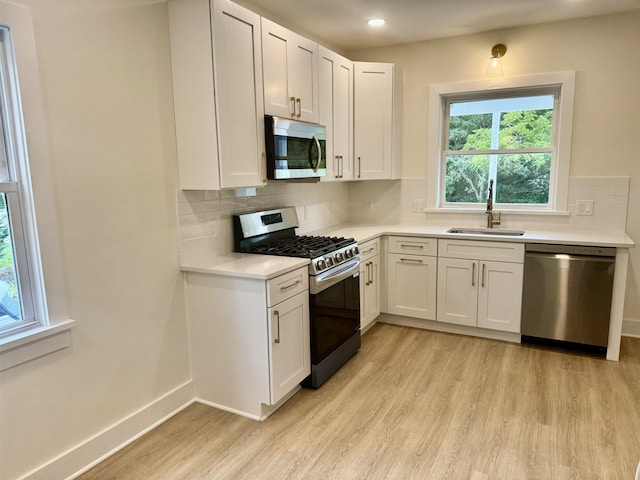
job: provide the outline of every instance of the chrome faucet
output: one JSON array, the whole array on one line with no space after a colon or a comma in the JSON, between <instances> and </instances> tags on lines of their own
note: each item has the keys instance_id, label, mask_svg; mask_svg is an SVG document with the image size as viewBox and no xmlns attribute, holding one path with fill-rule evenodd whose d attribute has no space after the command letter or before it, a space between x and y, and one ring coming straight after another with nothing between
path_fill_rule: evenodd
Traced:
<instances>
[{"instance_id":1,"label":"chrome faucet","mask_svg":"<svg viewBox=\"0 0 640 480\"><path fill-rule=\"evenodd\" d=\"M489 189L487 201L487 206L486 210L487 218L487 228L493 228L494 225L501 225L501 217L500 212L497 212L497 219L494 218L493 207L493 185L494 181L492 178L489 182Z\"/></svg>"}]
</instances>

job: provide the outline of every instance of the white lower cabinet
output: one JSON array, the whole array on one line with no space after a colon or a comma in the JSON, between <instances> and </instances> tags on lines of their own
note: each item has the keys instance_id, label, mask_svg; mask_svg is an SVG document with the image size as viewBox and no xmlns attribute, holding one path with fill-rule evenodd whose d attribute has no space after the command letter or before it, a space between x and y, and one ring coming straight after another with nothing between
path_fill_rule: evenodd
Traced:
<instances>
[{"instance_id":1,"label":"white lower cabinet","mask_svg":"<svg viewBox=\"0 0 640 480\"><path fill-rule=\"evenodd\" d=\"M380 243L379 238L360 245L361 258L360 271L360 319L362 332L366 331L375 321L381 312L380 307L380 260L379 249Z\"/></svg>"},{"instance_id":2,"label":"white lower cabinet","mask_svg":"<svg viewBox=\"0 0 640 480\"><path fill-rule=\"evenodd\" d=\"M387 273L388 296L387 307L388 313L430 320L436 320L436 300L437 258L435 254L437 247L437 240L432 238L408 237L392 236L388 238Z\"/></svg>"},{"instance_id":3,"label":"white lower cabinet","mask_svg":"<svg viewBox=\"0 0 640 480\"><path fill-rule=\"evenodd\" d=\"M523 274L524 248L523 244L513 244L498 242L468 241L447 240L439 240L437 312L437 321L516 333L520 331Z\"/></svg>"},{"instance_id":4,"label":"white lower cabinet","mask_svg":"<svg viewBox=\"0 0 640 480\"><path fill-rule=\"evenodd\" d=\"M269 308L269 340L270 344L269 355L270 387L271 405L275 404L280 400L310 374L310 354L308 290L286 300L275 306Z\"/></svg>"},{"instance_id":5,"label":"white lower cabinet","mask_svg":"<svg viewBox=\"0 0 640 480\"><path fill-rule=\"evenodd\" d=\"M299 388L299 383L310 374L310 362L308 270L304 267L266 281L250 278L192 273L187 274L187 299L189 310L189 335L193 379L198 400L216 407L255 419L264 419Z\"/></svg>"}]
</instances>

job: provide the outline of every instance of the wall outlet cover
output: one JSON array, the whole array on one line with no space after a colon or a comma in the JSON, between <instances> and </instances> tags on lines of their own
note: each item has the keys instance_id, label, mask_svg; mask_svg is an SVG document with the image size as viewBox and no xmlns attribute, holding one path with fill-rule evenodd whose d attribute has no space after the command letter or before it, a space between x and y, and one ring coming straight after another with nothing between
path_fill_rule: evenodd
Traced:
<instances>
[{"instance_id":1,"label":"wall outlet cover","mask_svg":"<svg viewBox=\"0 0 640 480\"><path fill-rule=\"evenodd\" d=\"M576 200L576 215L583 216L592 216L594 209L594 200Z\"/></svg>"}]
</instances>

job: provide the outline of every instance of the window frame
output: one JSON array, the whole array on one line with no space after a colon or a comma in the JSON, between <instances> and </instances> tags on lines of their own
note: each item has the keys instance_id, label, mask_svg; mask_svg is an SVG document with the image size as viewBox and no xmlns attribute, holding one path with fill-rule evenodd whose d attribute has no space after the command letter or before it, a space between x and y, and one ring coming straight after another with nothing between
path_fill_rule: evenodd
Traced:
<instances>
[{"instance_id":1,"label":"window frame","mask_svg":"<svg viewBox=\"0 0 640 480\"><path fill-rule=\"evenodd\" d=\"M427 178L427 212L475 212L484 210L485 205L466 203L458 205L444 202L444 160L443 155L448 145L447 133L445 129L446 101L452 98L458 99L463 98L473 99L490 98L498 93L521 91L525 94L546 88L557 88L559 93L555 100L553 134L554 155L551 166L548 205L499 204L500 211L507 212L567 215L568 207L567 203L571 146L571 138L575 81L575 71L505 77L482 80L431 85L429 89L429 116Z\"/></svg>"},{"instance_id":2,"label":"window frame","mask_svg":"<svg viewBox=\"0 0 640 480\"><path fill-rule=\"evenodd\" d=\"M71 345L71 330L75 322L68 315L61 252L51 168L45 117L33 25L30 10L5 0L0 0L0 25L10 28L13 48L11 52L16 80L15 98L20 120L16 126L15 145L24 160L23 168L15 172L16 178L22 187L16 191L21 207L22 231L25 237L25 246L30 259L29 270L34 311L37 322L30 327L20 329L14 333L0 337L0 372L23 364L37 358L65 348ZM33 186L31 179L31 169L37 173L37 184ZM53 295L48 299L45 287L45 270L48 286ZM38 193L38 203L34 199L34 191ZM36 206L39 218L36 222ZM29 133L27 140L26 125Z\"/></svg>"}]
</instances>

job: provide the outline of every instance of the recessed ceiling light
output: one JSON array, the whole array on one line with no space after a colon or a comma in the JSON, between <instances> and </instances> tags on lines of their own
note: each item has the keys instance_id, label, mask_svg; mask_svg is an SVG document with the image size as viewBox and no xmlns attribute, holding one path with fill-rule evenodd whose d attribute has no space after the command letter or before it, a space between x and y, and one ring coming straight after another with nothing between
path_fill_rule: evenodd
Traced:
<instances>
[{"instance_id":1,"label":"recessed ceiling light","mask_svg":"<svg viewBox=\"0 0 640 480\"><path fill-rule=\"evenodd\" d=\"M368 21L368 25L373 27L380 26L384 25L386 23L384 19L379 18L375 18Z\"/></svg>"}]
</instances>

